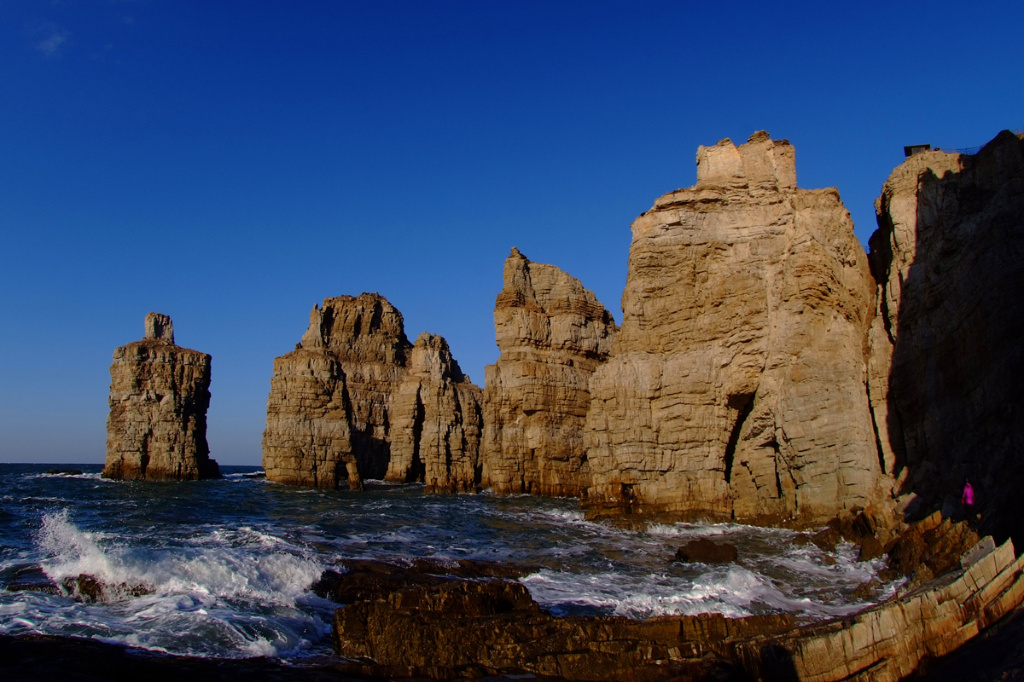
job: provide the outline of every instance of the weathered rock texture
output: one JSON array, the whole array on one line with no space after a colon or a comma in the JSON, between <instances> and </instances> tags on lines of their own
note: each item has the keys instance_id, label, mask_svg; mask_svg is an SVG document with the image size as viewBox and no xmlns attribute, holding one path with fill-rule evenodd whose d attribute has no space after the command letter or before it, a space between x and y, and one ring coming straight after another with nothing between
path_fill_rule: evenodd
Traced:
<instances>
[{"instance_id":1,"label":"weathered rock texture","mask_svg":"<svg viewBox=\"0 0 1024 682\"><path fill-rule=\"evenodd\" d=\"M482 418L480 389L468 380L452 357L446 341L439 336L422 332L411 350L407 370L394 396L390 462L385 479L394 482L423 481L429 492L474 492L479 478L479 450Z\"/></svg>"},{"instance_id":2,"label":"weathered rock texture","mask_svg":"<svg viewBox=\"0 0 1024 682\"><path fill-rule=\"evenodd\" d=\"M108 478L136 480L190 480L219 477L219 466L210 458L206 435L206 413L210 403L211 355L175 346L172 322L168 316L150 312L145 319L145 339L115 349L111 371L106 459L103 476Z\"/></svg>"},{"instance_id":3,"label":"weathered rock texture","mask_svg":"<svg viewBox=\"0 0 1024 682\"><path fill-rule=\"evenodd\" d=\"M580 282L554 266L531 262L514 247L504 266L504 286L497 298L494 316L497 342L501 354L496 364L486 367L484 435L483 445L484 483L499 493L529 493L549 495L580 495L590 483L582 432L590 401L589 382L596 368L608 357L617 329L612 316Z\"/></svg>"},{"instance_id":4,"label":"weathered rock texture","mask_svg":"<svg viewBox=\"0 0 1024 682\"><path fill-rule=\"evenodd\" d=\"M628 278L623 297L624 318L609 359L598 367L590 383L592 402L586 421L586 448L593 480L587 496L591 515L613 513L768 522L821 523L845 509L863 508L883 498L885 485L866 389L867 332L874 310L874 285L866 257L835 189L797 189L793 147L759 132L738 148L727 140L698 150L698 181L694 187L666 194L633 223Z\"/></svg>"},{"instance_id":5,"label":"weathered rock texture","mask_svg":"<svg viewBox=\"0 0 1024 682\"><path fill-rule=\"evenodd\" d=\"M770 615L733 619L713 614L661 617L642 622L616 617L555 617L543 612L521 584L501 581L415 581L406 589L371 590L366 598L335 611L333 627L334 648L345 657L361 659L363 672L384 677L425 677L445 679L528 673L570 680L748 679L833 681L848 680L897 681L912 673L924 657L939 657L955 649L1024 601L1024 557L1016 559L1011 542L997 549L989 537L966 554L952 572L918 589L852 616L827 623L798 627L790 615Z\"/></svg>"},{"instance_id":6,"label":"weathered rock texture","mask_svg":"<svg viewBox=\"0 0 1024 682\"><path fill-rule=\"evenodd\" d=\"M879 228L870 240L872 269L879 283L878 315L872 329L871 395L888 470L899 476L903 492L914 492L936 507L946 495L958 499L966 476L972 481L987 530L1002 539L1009 535L1024 543L1024 468L1024 429L1020 428L1024 399L1016 381L1024 375L1024 280L1024 141L1005 131L973 156L930 151L911 156L890 175L876 204Z\"/></svg>"},{"instance_id":7,"label":"weathered rock texture","mask_svg":"<svg viewBox=\"0 0 1024 682\"><path fill-rule=\"evenodd\" d=\"M263 445L263 465L269 481L333 489L343 483L356 490L366 478L425 482L435 491L473 490L476 473L480 423L479 390L463 375L442 338L424 334L413 347L407 339L401 314L381 295L364 293L357 297L347 296L325 299L323 306L313 306L309 327L295 351L275 359Z\"/></svg>"}]
</instances>

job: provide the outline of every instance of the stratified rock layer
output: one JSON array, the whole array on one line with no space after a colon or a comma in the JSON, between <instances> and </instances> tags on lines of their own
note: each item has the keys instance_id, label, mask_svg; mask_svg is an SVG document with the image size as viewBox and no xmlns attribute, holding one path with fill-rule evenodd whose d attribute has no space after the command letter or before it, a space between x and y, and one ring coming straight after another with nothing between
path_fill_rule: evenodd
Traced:
<instances>
[{"instance_id":1,"label":"stratified rock layer","mask_svg":"<svg viewBox=\"0 0 1024 682\"><path fill-rule=\"evenodd\" d=\"M580 495L590 482L582 434L590 401L589 382L596 368L608 357L617 328L611 315L581 283L555 266L531 262L514 247L504 266L504 286L498 296L494 315L497 341L501 354L496 364L486 367L484 435L483 446L484 484L501 493L529 493L549 495Z\"/></svg>"},{"instance_id":2,"label":"stratified rock layer","mask_svg":"<svg viewBox=\"0 0 1024 682\"><path fill-rule=\"evenodd\" d=\"M107 426L107 449L103 477L133 480L190 480L219 477L218 464L210 459L206 435L206 413L210 403L211 355L175 346L172 322L168 316L150 312L145 319L146 338L115 349L113 357Z\"/></svg>"},{"instance_id":3,"label":"stratified rock layer","mask_svg":"<svg viewBox=\"0 0 1024 682\"><path fill-rule=\"evenodd\" d=\"M727 140L698 150L698 182L694 187L666 194L633 223L628 278L623 298L624 320L609 359L598 367L589 385L592 401L586 422L586 445L593 481L587 495L590 515L630 513L642 515L813 524L882 499L885 485L865 387L867 331L874 311L873 282L866 257L835 189L805 190L797 189L793 147L759 132L738 148Z\"/></svg>"},{"instance_id":4,"label":"stratified rock layer","mask_svg":"<svg viewBox=\"0 0 1024 682\"><path fill-rule=\"evenodd\" d=\"M792 616L775 614L732 619L715 614L658 617L641 622L619 617L555 617L543 612L522 584L502 581L411 580L404 589L392 581L383 589L364 590L366 596L334 612L333 641L338 654L361 661L363 672L383 677L420 677L442 679L530 674L568 680L730 679L897 682L913 673L923 659L948 654L1024 601L1024 558L1015 558L1012 542L997 548L989 537L964 555L951 572L916 589L854 615L824 623L798 626Z\"/></svg>"},{"instance_id":5,"label":"stratified rock layer","mask_svg":"<svg viewBox=\"0 0 1024 682\"><path fill-rule=\"evenodd\" d=\"M876 204L880 229L870 239L872 269L879 282L878 313L872 332L871 393L888 469L900 477L904 491L913 491L937 507L947 495L957 499L967 476L972 481L988 532L1024 543L1024 467L1024 431L1020 427L1024 399L1015 381L1024 375L1024 282L1021 263L1024 255L1024 141L1005 131L973 156L929 151L912 156L891 173Z\"/></svg>"},{"instance_id":6,"label":"stratified rock layer","mask_svg":"<svg viewBox=\"0 0 1024 682\"><path fill-rule=\"evenodd\" d=\"M275 359L263 444L263 465L269 481L331 489L345 483L354 490L362 487L365 478L428 482L433 491L470 490L474 487L480 429L479 389L466 380L442 338L424 334L414 347L407 339L401 314L381 295L364 293L357 297L345 296L327 299L311 311L310 324L295 351Z\"/></svg>"},{"instance_id":7,"label":"stratified rock layer","mask_svg":"<svg viewBox=\"0 0 1024 682\"><path fill-rule=\"evenodd\" d=\"M393 400L394 419L391 431L391 455L386 480L396 482L423 481L428 492L474 492L479 478L478 456L481 433L481 390L466 378L451 355L447 342L440 336L422 333L417 339L409 356L407 371L398 387Z\"/></svg>"}]
</instances>

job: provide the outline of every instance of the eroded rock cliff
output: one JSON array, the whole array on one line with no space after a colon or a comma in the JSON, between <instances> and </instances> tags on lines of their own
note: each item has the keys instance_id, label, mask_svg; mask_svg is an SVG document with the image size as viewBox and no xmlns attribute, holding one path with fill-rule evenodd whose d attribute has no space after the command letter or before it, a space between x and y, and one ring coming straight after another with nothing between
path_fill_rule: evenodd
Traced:
<instances>
[{"instance_id":1,"label":"eroded rock cliff","mask_svg":"<svg viewBox=\"0 0 1024 682\"><path fill-rule=\"evenodd\" d=\"M1024 255L1024 140L1004 131L974 156L928 151L910 157L890 175L876 204L879 229L870 239L872 269L879 283L878 314L872 329L871 394L888 470L899 477L902 492L914 492L937 508L944 498L958 499L966 477L975 485L986 531L1024 543L1024 469L1020 466L1024 445L1024 432L1019 425L1024 401L1014 379L1024 375L1024 280L1021 263Z\"/></svg>"},{"instance_id":2,"label":"eroded rock cliff","mask_svg":"<svg viewBox=\"0 0 1024 682\"><path fill-rule=\"evenodd\" d=\"M417 339L409 356L407 371L395 394L393 410L395 415L391 431L391 454L386 480L396 482L423 481L428 492L474 492L479 478L479 449L482 419L481 407L482 391L469 381L451 355L447 342L441 337L423 332Z\"/></svg>"},{"instance_id":3,"label":"eroded rock cliff","mask_svg":"<svg viewBox=\"0 0 1024 682\"><path fill-rule=\"evenodd\" d=\"M206 435L206 413L210 403L211 355L176 346L171 319L165 315L150 312L145 318L145 339L115 349L111 371L106 458L103 476L108 478L134 480L190 480L219 477L219 466L210 458Z\"/></svg>"},{"instance_id":4,"label":"eroded rock cliff","mask_svg":"<svg viewBox=\"0 0 1024 682\"><path fill-rule=\"evenodd\" d=\"M666 194L634 222L627 283L623 296L624 319L609 359L597 368L589 386L592 400L586 422L586 446L592 477L588 498L590 515L630 513L651 516L813 524L885 499L888 479L883 475L866 392L867 333L874 310L874 285L866 257L835 189L797 189L793 147L762 132L737 148L728 140L697 150L698 180L696 186Z\"/></svg>"},{"instance_id":5,"label":"eroded rock cliff","mask_svg":"<svg viewBox=\"0 0 1024 682\"><path fill-rule=\"evenodd\" d=\"M582 434L590 401L589 382L596 368L608 357L617 329L612 316L580 282L555 266L531 262L514 247L504 266L504 286L497 298L494 316L497 342L501 355L496 363L486 368L483 454L484 484L501 493L529 493L549 495L581 495L590 482Z\"/></svg>"},{"instance_id":6,"label":"eroded rock cliff","mask_svg":"<svg viewBox=\"0 0 1024 682\"><path fill-rule=\"evenodd\" d=\"M322 306L313 306L309 327L295 350L275 360L263 444L263 465L269 480L290 484L332 488L345 484L359 490L367 478L428 482L434 491L473 489L480 429L479 389L467 381L442 338L425 334L414 347L406 338L402 314L378 293L326 298Z\"/></svg>"}]
</instances>

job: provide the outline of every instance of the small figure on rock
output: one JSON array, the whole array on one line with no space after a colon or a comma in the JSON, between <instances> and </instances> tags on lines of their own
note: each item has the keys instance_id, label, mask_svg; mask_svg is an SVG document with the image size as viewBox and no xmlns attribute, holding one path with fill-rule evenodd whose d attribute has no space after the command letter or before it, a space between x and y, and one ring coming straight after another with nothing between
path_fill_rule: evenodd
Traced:
<instances>
[{"instance_id":1,"label":"small figure on rock","mask_svg":"<svg viewBox=\"0 0 1024 682\"><path fill-rule=\"evenodd\" d=\"M965 517L969 521L975 518L973 510L974 508L974 491L969 479L965 479L965 485L962 494L961 501L964 509Z\"/></svg>"}]
</instances>

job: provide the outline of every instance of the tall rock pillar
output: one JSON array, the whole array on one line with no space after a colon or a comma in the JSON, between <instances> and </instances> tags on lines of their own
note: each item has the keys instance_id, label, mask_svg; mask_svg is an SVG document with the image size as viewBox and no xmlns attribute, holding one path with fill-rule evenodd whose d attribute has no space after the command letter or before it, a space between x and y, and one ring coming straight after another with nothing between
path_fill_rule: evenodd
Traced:
<instances>
[{"instance_id":1,"label":"tall rock pillar","mask_svg":"<svg viewBox=\"0 0 1024 682\"><path fill-rule=\"evenodd\" d=\"M563 496L583 495L590 481L583 440L583 428L591 397L589 388L592 374L608 356L618 329L611 315L579 281L552 265L531 262L514 247L504 266L504 286L497 298L494 316L497 342L501 354L496 364L486 367L484 433L482 445L483 483L499 493L526 493Z\"/></svg>"},{"instance_id":2,"label":"tall rock pillar","mask_svg":"<svg viewBox=\"0 0 1024 682\"><path fill-rule=\"evenodd\" d=\"M697 185L664 195L633 223L627 283L622 299L624 318L609 359L598 367L589 385L592 401L586 422L586 442L592 480L588 501L590 516L627 513L657 517L813 524L884 499L888 492L871 419L866 384L867 332L874 309L874 287L867 260L836 190L798 190L793 146L760 132L738 147L728 140L697 150Z\"/></svg>"},{"instance_id":3,"label":"tall rock pillar","mask_svg":"<svg viewBox=\"0 0 1024 682\"><path fill-rule=\"evenodd\" d=\"M1016 383L1024 374L1024 183L1024 139L1005 130L974 155L928 151L910 157L890 174L876 203L879 229L870 239L872 268L879 283L878 314L872 332L871 391L880 437L886 449L887 464L898 478L902 492L913 492L936 508L947 498L958 499L967 477L973 483L986 532L1024 542L1024 431L1021 427L1024 399Z\"/></svg>"},{"instance_id":4,"label":"tall rock pillar","mask_svg":"<svg viewBox=\"0 0 1024 682\"><path fill-rule=\"evenodd\" d=\"M175 345L171 319L165 315L150 312L145 318L145 339L115 349L111 371L106 460L103 476L108 478L134 480L189 480L220 477L217 462L210 459L206 435L206 414L210 401L211 355Z\"/></svg>"}]
</instances>

